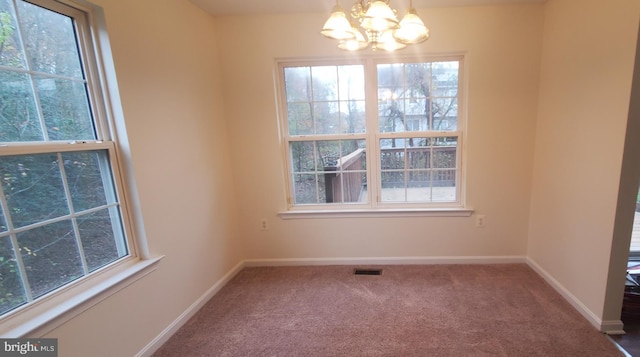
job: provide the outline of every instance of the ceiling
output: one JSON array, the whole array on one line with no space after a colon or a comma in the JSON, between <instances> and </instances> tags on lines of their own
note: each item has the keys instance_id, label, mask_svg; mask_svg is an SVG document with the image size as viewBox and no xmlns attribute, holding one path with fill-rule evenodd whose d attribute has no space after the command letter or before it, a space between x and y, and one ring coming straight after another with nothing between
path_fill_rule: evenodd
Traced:
<instances>
[{"instance_id":1,"label":"ceiling","mask_svg":"<svg viewBox=\"0 0 640 357\"><path fill-rule=\"evenodd\" d=\"M190 1L210 14L219 16L228 15L282 14L287 13L329 13L335 4L335 0L279 0L275 1L255 0L190 0ZM462 6L469 6L512 3L539 3L547 1L545 0L414 0L412 5L416 8ZM408 7L409 0L391 0L391 6L403 13ZM340 4L347 10L352 6L354 0L340 0Z\"/></svg>"}]
</instances>

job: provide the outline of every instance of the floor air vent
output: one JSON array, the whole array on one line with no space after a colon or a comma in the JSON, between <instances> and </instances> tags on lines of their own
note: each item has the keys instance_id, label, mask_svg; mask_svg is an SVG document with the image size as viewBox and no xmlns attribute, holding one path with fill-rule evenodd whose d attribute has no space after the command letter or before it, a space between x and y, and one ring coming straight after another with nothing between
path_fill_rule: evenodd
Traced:
<instances>
[{"instance_id":1,"label":"floor air vent","mask_svg":"<svg viewBox=\"0 0 640 357\"><path fill-rule=\"evenodd\" d=\"M382 269L367 269L357 268L355 269L354 270L354 275L381 275L382 273Z\"/></svg>"}]
</instances>

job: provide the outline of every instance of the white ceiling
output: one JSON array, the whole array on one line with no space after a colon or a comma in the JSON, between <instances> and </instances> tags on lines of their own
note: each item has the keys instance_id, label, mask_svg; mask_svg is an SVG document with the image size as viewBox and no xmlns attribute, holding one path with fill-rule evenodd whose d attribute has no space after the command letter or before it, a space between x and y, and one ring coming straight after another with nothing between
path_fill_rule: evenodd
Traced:
<instances>
[{"instance_id":1,"label":"white ceiling","mask_svg":"<svg viewBox=\"0 0 640 357\"><path fill-rule=\"evenodd\" d=\"M234 0L190 0L192 3L213 15L241 15L264 14L293 13L329 13L332 8L335 4L335 0ZM547 1L545 0L414 0L413 4L415 8L460 6L467 6L512 3L539 3ZM391 6L403 13L408 6L409 0L391 0ZM340 4L347 10L352 6L354 0L340 0Z\"/></svg>"}]
</instances>

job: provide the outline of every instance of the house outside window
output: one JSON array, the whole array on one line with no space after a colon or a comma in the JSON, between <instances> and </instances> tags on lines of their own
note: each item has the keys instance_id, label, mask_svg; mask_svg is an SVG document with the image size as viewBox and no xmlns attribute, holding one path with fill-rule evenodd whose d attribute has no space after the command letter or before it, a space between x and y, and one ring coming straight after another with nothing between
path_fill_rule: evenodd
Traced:
<instances>
[{"instance_id":1,"label":"house outside window","mask_svg":"<svg viewBox=\"0 0 640 357\"><path fill-rule=\"evenodd\" d=\"M80 9L51 0L0 0L0 315L4 318L19 313L39 301L105 271L122 262L136 258L129 212L124 202L124 178L120 171L119 149L114 137L115 129L111 119L104 84L100 82L100 57L92 37L96 32L87 13Z\"/></svg>"},{"instance_id":2,"label":"house outside window","mask_svg":"<svg viewBox=\"0 0 640 357\"><path fill-rule=\"evenodd\" d=\"M463 146L465 122L462 93L463 56L420 59L411 58L388 60L371 58L357 61L279 61L278 66L280 76L281 118L286 166L289 209L293 211L313 209L324 210L419 208L429 209L463 207Z\"/></svg>"}]
</instances>

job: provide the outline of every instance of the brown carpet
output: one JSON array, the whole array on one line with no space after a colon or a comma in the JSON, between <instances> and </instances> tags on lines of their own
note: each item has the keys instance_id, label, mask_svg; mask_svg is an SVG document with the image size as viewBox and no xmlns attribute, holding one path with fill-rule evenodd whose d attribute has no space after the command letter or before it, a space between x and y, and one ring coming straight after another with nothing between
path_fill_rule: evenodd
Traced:
<instances>
[{"instance_id":1,"label":"brown carpet","mask_svg":"<svg viewBox=\"0 0 640 357\"><path fill-rule=\"evenodd\" d=\"M624 356L606 336L597 331L539 276L526 265L509 264L505 265L433 265L377 266L384 270L381 276L354 275L352 266L272 267L245 268L215 296L163 346L153 356L439 356Z\"/></svg>"}]
</instances>

